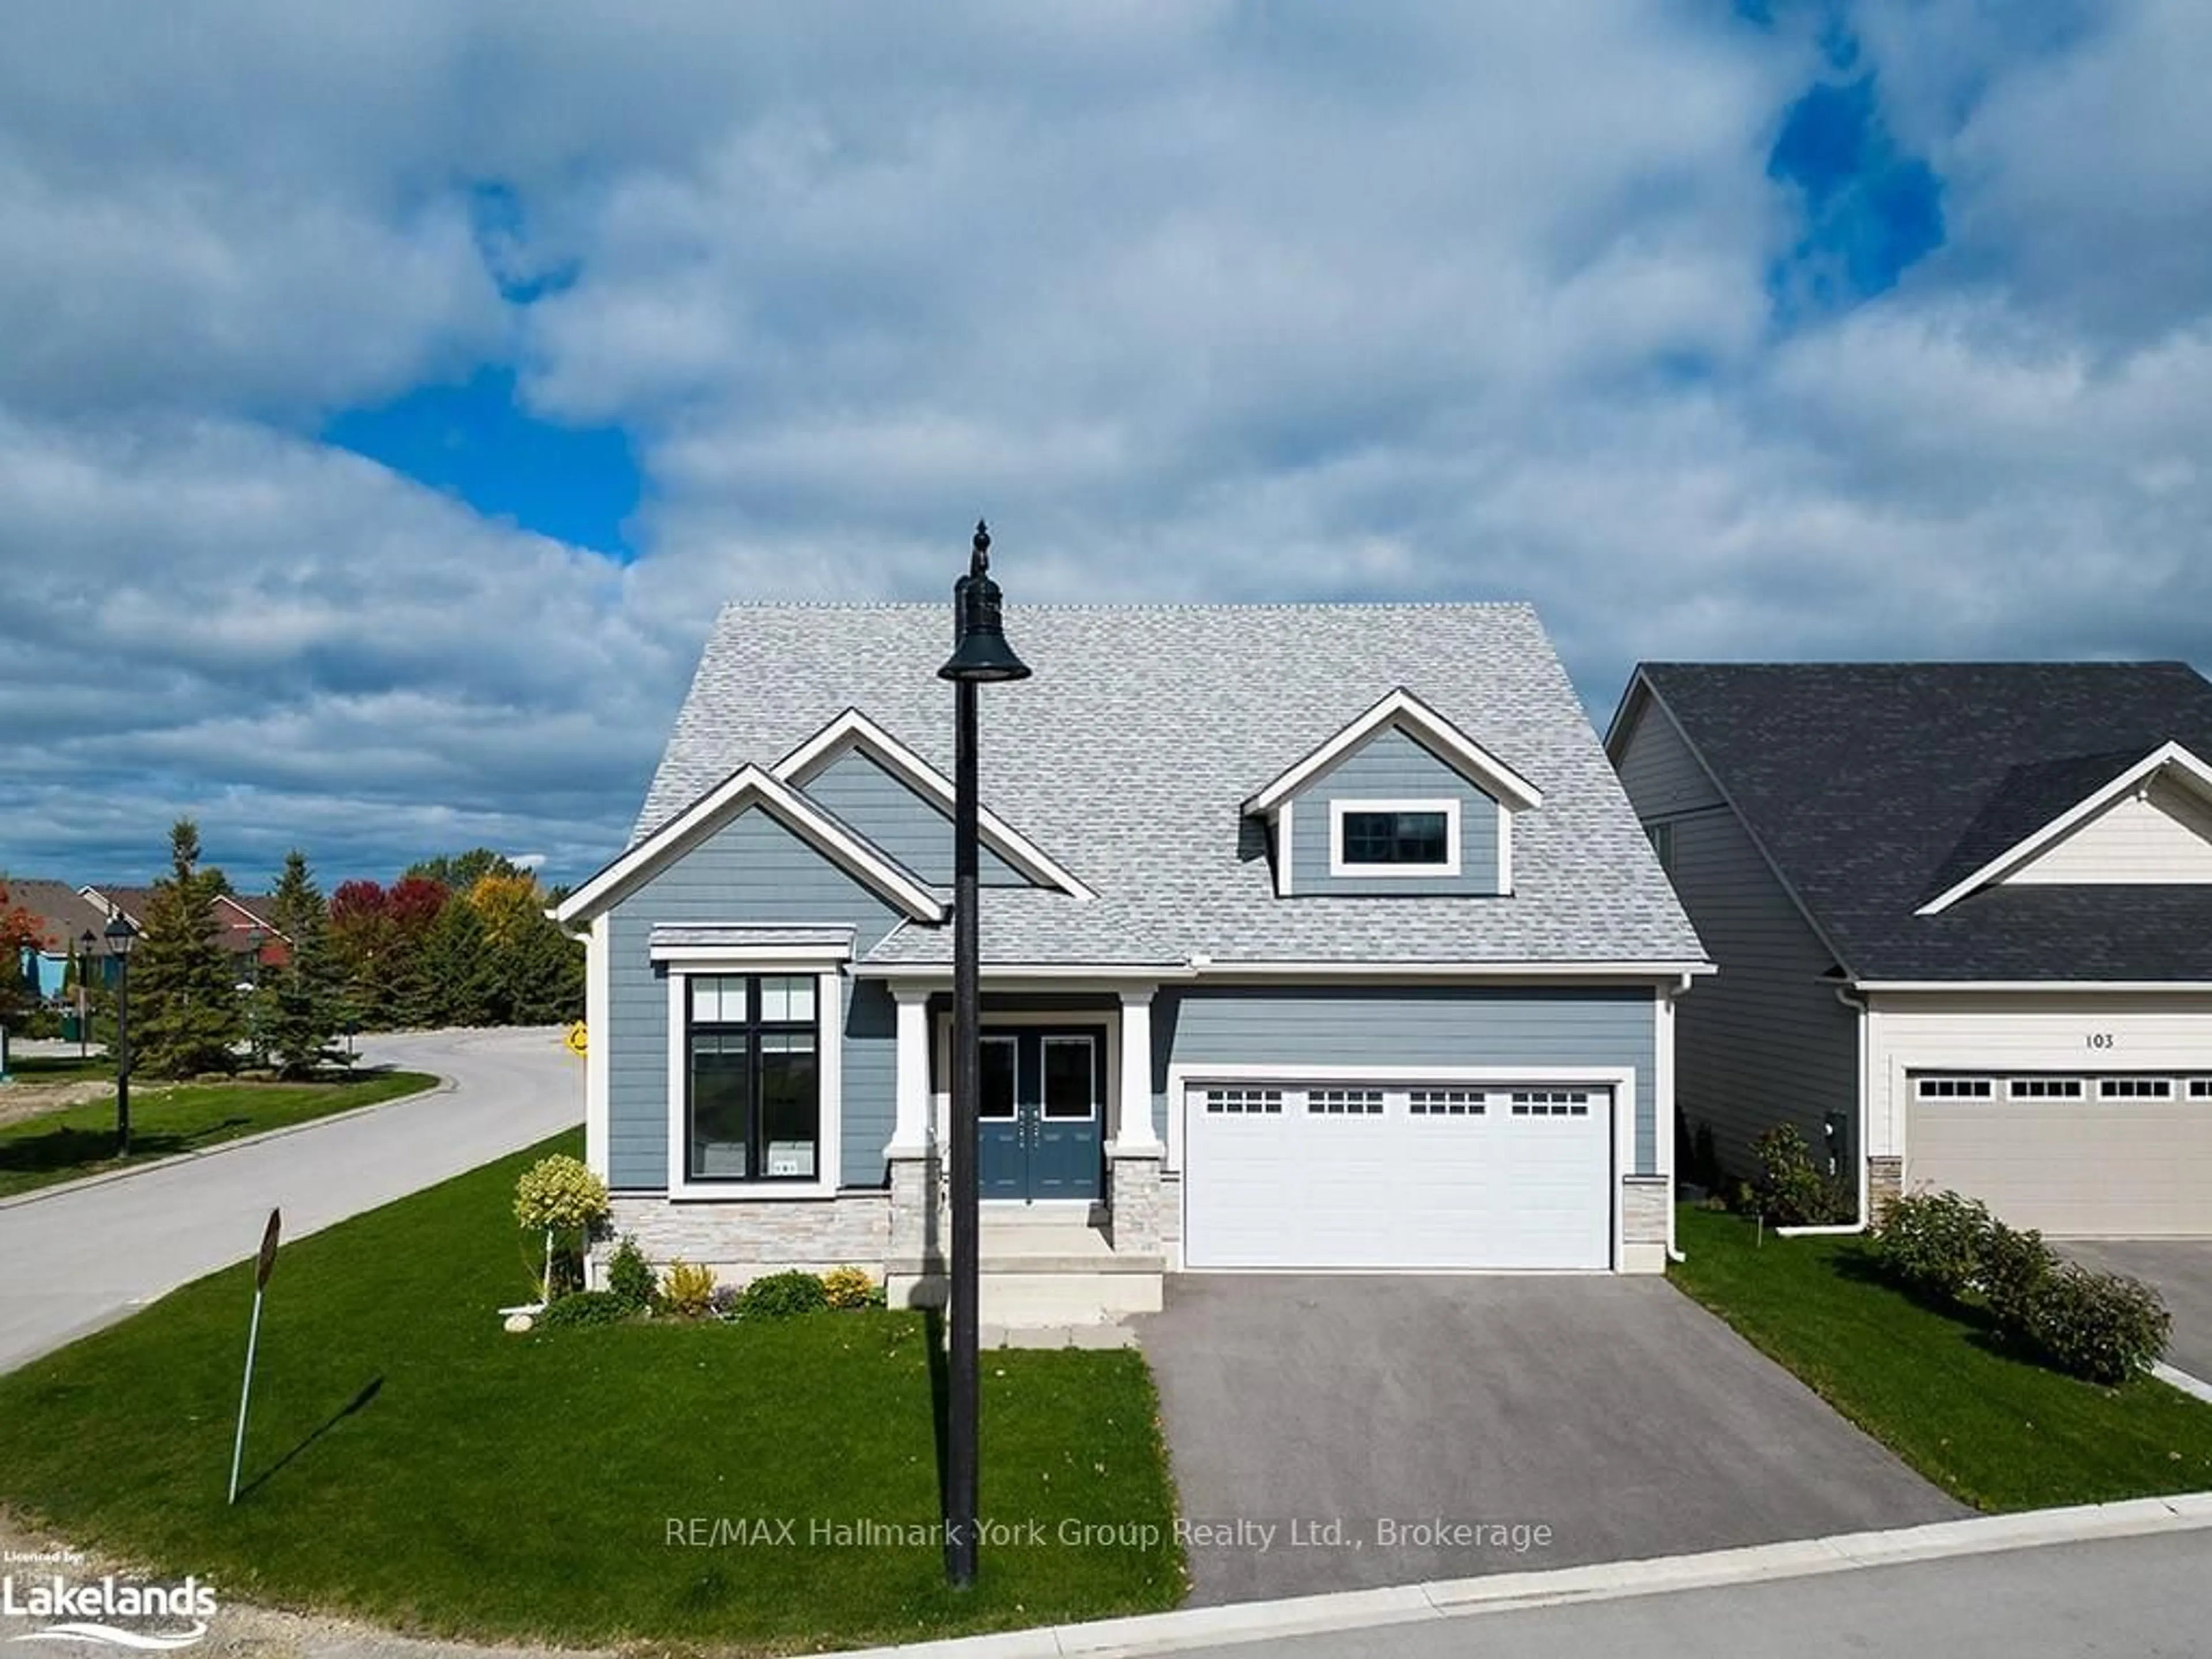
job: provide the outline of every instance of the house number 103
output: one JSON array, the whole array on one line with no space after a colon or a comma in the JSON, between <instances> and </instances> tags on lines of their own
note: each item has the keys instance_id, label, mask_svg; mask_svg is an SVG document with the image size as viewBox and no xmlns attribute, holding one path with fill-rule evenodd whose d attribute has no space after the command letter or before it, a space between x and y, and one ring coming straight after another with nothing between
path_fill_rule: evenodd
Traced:
<instances>
[{"instance_id":1,"label":"house number 103","mask_svg":"<svg viewBox=\"0 0 2212 1659\"><path fill-rule=\"evenodd\" d=\"M2086 1046L2091 1050L2106 1050L2114 1048L2114 1038L2112 1033L2094 1032L2086 1035Z\"/></svg>"}]
</instances>

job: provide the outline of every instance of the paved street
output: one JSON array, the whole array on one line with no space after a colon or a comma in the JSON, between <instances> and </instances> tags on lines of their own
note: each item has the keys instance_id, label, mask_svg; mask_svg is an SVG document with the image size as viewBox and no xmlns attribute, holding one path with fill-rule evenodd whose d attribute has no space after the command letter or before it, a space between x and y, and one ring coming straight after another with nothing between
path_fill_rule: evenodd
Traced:
<instances>
[{"instance_id":1,"label":"paved street","mask_svg":"<svg viewBox=\"0 0 2212 1659\"><path fill-rule=\"evenodd\" d=\"M298 1237L532 1143L582 1119L583 1066L550 1030L411 1034L362 1040L363 1058L453 1079L454 1087L110 1182L0 1208L0 1371L12 1368L215 1268L252 1254L270 1206L283 1208L287 1239Z\"/></svg>"},{"instance_id":2,"label":"paved street","mask_svg":"<svg viewBox=\"0 0 2212 1659\"><path fill-rule=\"evenodd\" d=\"M2212 1648L2212 1575L2203 1571L2212 1546L2201 1530L2026 1549L1754 1583L1401 1624L1183 1651L1228 1659L1263 1650L1273 1659L1580 1659L1588 1655L1637 1655L1638 1659L1712 1659L1713 1656L1786 1654L1789 1659L1863 1659L1867 1654L1942 1654L1948 1659L2089 1659L2090 1656L2127 1655L2131 1659L2198 1659Z\"/></svg>"},{"instance_id":3,"label":"paved street","mask_svg":"<svg viewBox=\"0 0 2212 1659\"><path fill-rule=\"evenodd\" d=\"M1649 1557L1954 1518L1966 1511L1663 1280L1608 1276L1197 1275L1170 1280L1165 1311L1141 1322L1141 1343L1155 1370L1183 1513L1220 1528L1193 1543L1194 1603L1210 1604ZM1508 1531L1443 1538L1383 1525L1384 1522L1503 1522Z\"/></svg>"}]
</instances>

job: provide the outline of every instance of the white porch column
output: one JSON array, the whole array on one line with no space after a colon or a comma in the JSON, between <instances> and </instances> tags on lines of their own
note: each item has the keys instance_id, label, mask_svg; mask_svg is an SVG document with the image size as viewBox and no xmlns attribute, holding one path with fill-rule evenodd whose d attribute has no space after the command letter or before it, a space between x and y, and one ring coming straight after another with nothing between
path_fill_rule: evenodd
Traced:
<instances>
[{"instance_id":1,"label":"white porch column","mask_svg":"<svg viewBox=\"0 0 2212 1659\"><path fill-rule=\"evenodd\" d=\"M1152 1056L1151 1005L1155 988L1148 986L1121 989L1119 1064L1120 1099L1115 1146L1116 1152L1161 1153L1164 1150L1152 1122Z\"/></svg>"},{"instance_id":2,"label":"white porch column","mask_svg":"<svg viewBox=\"0 0 2212 1659\"><path fill-rule=\"evenodd\" d=\"M897 986L891 988L896 1009L896 1117L894 1133L885 1154L890 1158L926 1156L931 1146L928 1036L927 1016L927 988L918 986Z\"/></svg>"}]
</instances>

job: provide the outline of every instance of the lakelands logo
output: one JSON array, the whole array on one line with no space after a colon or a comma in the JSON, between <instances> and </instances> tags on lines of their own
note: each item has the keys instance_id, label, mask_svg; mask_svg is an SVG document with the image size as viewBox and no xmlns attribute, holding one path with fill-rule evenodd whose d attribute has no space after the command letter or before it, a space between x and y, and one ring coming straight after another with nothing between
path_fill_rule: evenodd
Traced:
<instances>
[{"instance_id":1,"label":"lakelands logo","mask_svg":"<svg viewBox=\"0 0 2212 1659\"><path fill-rule=\"evenodd\" d=\"M74 1583L59 1574L21 1577L10 1573L0 1576L0 1617L44 1621L39 1628L9 1637L12 1642L83 1642L139 1651L164 1652L189 1647L204 1638L218 1604L211 1588L190 1577L173 1585L142 1585L107 1575L93 1583ZM112 1620L158 1621L153 1629L125 1628Z\"/></svg>"}]
</instances>

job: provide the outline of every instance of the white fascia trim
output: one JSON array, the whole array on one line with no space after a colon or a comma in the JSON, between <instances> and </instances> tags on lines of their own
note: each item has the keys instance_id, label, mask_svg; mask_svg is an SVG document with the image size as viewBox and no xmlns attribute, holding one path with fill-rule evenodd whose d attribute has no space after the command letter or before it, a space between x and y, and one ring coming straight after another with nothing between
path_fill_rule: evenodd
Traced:
<instances>
[{"instance_id":1,"label":"white fascia trim","mask_svg":"<svg viewBox=\"0 0 2212 1659\"><path fill-rule=\"evenodd\" d=\"M1198 976L1196 971L1183 964L1000 964L982 963L982 984L987 990L1003 991L1022 988L1022 981L1048 981L1053 989L1118 988L1131 981L1146 984L1190 980ZM854 977L881 980L895 991L905 986L939 988L951 985L953 971L951 964L872 964L864 961L854 964Z\"/></svg>"},{"instance_id":2,"label":"white fascia trim","mask_svg":"<svg viewBox=\"0 0 2212 1659\"><path fill-rule=\"evenodd\" d=\"M1294 801L1285 799L1274 814L1276 894L1279 898L1291 896L1293 892L1294 822Z\"/></svg>"},{"instance_id":3,"label":"white fascia trim","mask_svg":"<svg viewBox=\"0 0 2212 1659\"><path fill-rule=\"evenodd\" d=\"M629 887L690 850L703 836L751 805L757 804L783 825L915 919L941 923L949 911L933 890L867 842L838 825L781 779L749 763L586 882L559 907L557 919L565 923L588 918L612 903Z\"/></svg>"},{"instance_id":4,"label":"white fascia trim","mask_svg":"<svg viewBox=\"0 0 2212 1659\"><path fill-rule=\"evenodd\" d=\"M1523 811L1541 805L1542 794L1535 787L1402 686L1391 693L1243 802L1245 813L1269 812L1310 780L1387 725L1396 725L1409 732L1493 795Z\"/></svg>"},{"instance_id":5,"label":"white fascia trim","mask_svg":"<svg viewBox=\"0 0 2212 1659\"><path fill-rule=\"evenodd\" d=\"M611 1185L611 915L604 912L592 921L586 940L586 1146L587 1168Z\"/></svg>"},{"instance_id":6,"label":"white fascia trim","mask_svg":"<svg viewBox=\"0 0 2212 1659\"><path fill-rule=\"evenodd\" d=\"M2158 772L2170 768L2191 779L2207 795L2212 795L2212 769L2180 744L2169 741L2106 784L2001 854L1922 907L1914 914L1925 916L1940 913L1972 893L2017 871L2079 825L2142 785Z\"/></svg>"},{"instance_id":7,"label":"white fascia trim","mask_svg":"<svg viewBox=\"0 0 2212 1659\"><path fill-rule=\"evenodd\" d=\"M1492 963L1214 961L1192 975L1203 980L1233 981L1262 979L1288 979L1324 982L1344 980L1559 980L1679 981L1717 972L1713 963L1698 961L1504 962Z\"/></svg>"},{"instance_id":8,"label":"white fascia trim","mask_svg":"<svg viewBox=\"0 0 2212 1659\"><path fill-rule=\"evenodd\" d=\"M757 1203L836 1198L842 1169L843 1005L842 975L836 969L799 963L801 976L815 978L819 1125L817 1181L810 1182L692 1181L688 1178L688 974L678 968L668 972L667 1198L675 1200Z\"/></svg>"},{"instance_id":9,"label":"white fascia trim","mask_svg":"<svg viewBox=\"0 0 2212 1659\"><path fill-rule=\"evenodd\" d=\"M909 787L928 798L950 817L955 811L956 791L953 783L856 708L848 709L770 769L774 776L803 788L802 780L849 750L859 748L883 764ZM979 835L982 843L1032 879L1081 901L1092 900L1097 895L1064 866L987 808L978 805Z\"/></svg>"},{"instance_id":10,"label":"white fascia trim","mask_svg":"<svg viewBox=\"0 0 2212 1659\"><path fill-rule=\"evenodd\" d=\"M1849 982L1851 989L1864 993L1987 993L2033 994L2036 993L2203 994L2212 994L2212 981L1889 981L1855 980Z\"/></svg>"},{"instance_id":11,"label":"white fascia trim","mask_svg":"<svg viewBox=\"0 0 2212 1659\"><path fill-rule=\"evenodd\" d=\"M1332 878L1417 878L1422 877L1456 878L1462 873L1461 802L1455 799L1382 799L1332 798L1329 801L1329 868ZM1446 819L1447 860L1437 865L1360 864L1347 862L1343 854L1343 818L1349 812L1441 812Z\"/></svg>"}]
</instances>

